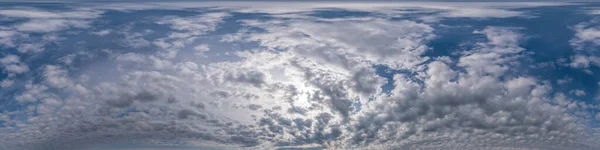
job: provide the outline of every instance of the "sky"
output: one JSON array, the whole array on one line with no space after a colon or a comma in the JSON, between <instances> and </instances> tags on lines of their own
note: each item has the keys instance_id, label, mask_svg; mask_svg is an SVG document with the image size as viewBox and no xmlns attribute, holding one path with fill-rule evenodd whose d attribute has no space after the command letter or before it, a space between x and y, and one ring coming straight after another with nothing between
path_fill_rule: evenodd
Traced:
<instances>
[{"instance_id":1,"label":"sky","mask_svg":"<svg viewBox=\"0 0 600 150\"><path fill-rule=\"evenodd\" d=\"M365 2L211 1L159 1L146 3L124 2L92 2L72 1L68 3L20 2L0 2L0 150L101 150L282 149L590 149L600 149L600 52L600 3L540 2Z\"/></svg>"}]
</instances>

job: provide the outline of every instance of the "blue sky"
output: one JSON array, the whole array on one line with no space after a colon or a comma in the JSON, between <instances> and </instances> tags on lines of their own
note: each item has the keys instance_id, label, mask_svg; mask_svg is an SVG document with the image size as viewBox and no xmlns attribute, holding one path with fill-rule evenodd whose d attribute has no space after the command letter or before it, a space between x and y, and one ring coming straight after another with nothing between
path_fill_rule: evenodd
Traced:
<instances>
[{"instance_id":1,"label":"blue sky","mask_svg":"<svg viewBox=\"0 0 600 150\"><path fill-rule=\"evenodd\" d=\"M91 150L108 149L128 150L191 149L427 149L443 148L482 149L519 148L526 149L597 149L600 114L599 100L600 42L600 3L526 2L479 3L475 2L288 2L281 1L241 2L188 1L170 3L158 1L151 3L95 2L53 3L23 3L3 2L0 6L0 149L20 150L55 149Z\"/></svg>"}]
</instances>

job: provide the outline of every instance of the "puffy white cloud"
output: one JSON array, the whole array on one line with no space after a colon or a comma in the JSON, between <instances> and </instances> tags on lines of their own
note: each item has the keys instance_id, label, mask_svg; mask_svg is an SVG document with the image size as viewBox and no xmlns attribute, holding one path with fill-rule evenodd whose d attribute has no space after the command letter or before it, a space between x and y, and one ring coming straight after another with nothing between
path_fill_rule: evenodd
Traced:
<instances>
[{"instance_id":1,"label":"puffy white cloud","mask_svg":"<svg viewBox=\"0 0 600 150\"><path fill-rule=\"evenodd\" d=\"M600 60L597 56L593 55L597 50L596 46L600 45L600 26L598 26L598 21L599 20L595 19L587 22L582 22L570 28L575 31L575 37L569 41L571 45L575 50L575 55L571 56L570 61L571 59L569 66L576 68L582 69L586 72L591 74L593 72L588 69L591 65L599 66Z\"/></svg>"},{"instance_id":2,"label":"puffy white cloud","mask_svg":"<svg viewBox=\"0 0 600 150\"><path fill-rule=\"evenodd\" d=\"M509 69L490 71L469 63L464 66L466 57L491 66L506 64L506 62L490 60L485 57L473 58L474 54L483 53L501 57L508 57L519 53L506 53L506 49L495 51L495 47L508 47L519 48L512 40L496 40L504 36L512 36L517 34L509 29L489 27L484 30L489 42L481 43L482 47L470 51L460 58L458 65L464 67L465 71L450 70L449 64L439 61L435 61L428 64L427 75L423 80L423 84L405 75L398 75L394 76L395 86L392 91L393 95L385 96L379 101L375 101L367 105L359 117L347 139L358 144L370 144L387 148L409 148L424 147L435 148L460 146L469 149L489 148L493 149L502 148L553 148L566 145L545 146L568 139L578 139L567 145L587 147L586 138L581 138L579 134L586 132L585 127L577 124L578 118L565 113L565 109L548 103L550 88L548 84L527 76L508 78L500 76ZM486 145L478 145L473 143L479 143L485 141ZM441 140L431 143L432 138ZM430 144L422 145L423 141ZM509 52L518 52L513 49ZM513 143L508 146L504 143Z\"/></svg>"},{"instance_id":3,"label":"puffy white cloud","mask_svg":"<svg viewBox=\"0 0 600 150\"><path fill-rule=\"evenodd\" d=\"M209 46L206 44L201 44L199 45L198 45L194 47L195 53L195 55L204 56L205 56L204 53L210 50Z\"/></svg>"},{"instance_id":4,"label":"puffy white cloud","mask_svg":"<svg viewBox=\"0 0 600 150\"><path fill-rule=\"evenodd\" d=\"M570 91L571 93L577 96L585 96L586 94L586 92L580 89L576 89L578 90L574 90Z\"/></svg>"},{"instance_id":5,"label":"puffy white cloud","mask_svg":"<svg viewBox=\"0 0 600 150\"><path fill-rule=\"evenodd\" d=\"M128 47L137 48L148 48L151 44L151 42L147 40L144 36L152 33L153 31L148 29L140 32L132 32L133 28L133 24L130 24L123 28L119 31L117 32L124 36L124 37L121 41L120 39L120 44Z\"/></svg>"},{"instance_id":6,"label":"puffy white cloud","mask_svg":"<svg viewBox=\"0 0 600 150\"><path fill-rule=\"evenodd\" d=\"M575 31L575 38L571 40L570 41L571 45L575 47L576 49L581 50L585 48L586 48L586 44L592 44L589 46L595 46L600 45L600 28L598 25L598 20L591 20L593 21L579 23L571 28Z\"/></svg>"},{"instance_id":7,"label":"puffy white cloud","mask_svg":"<svg viewBox=\"0 0 600 150\"><path fill-rule=\"evenodd\" d=\"M5 79L0 82L0 87L5 88L6 88L14 84L14 80L9 79Z\"/></svg>"},{"instance_id":8,"label":"puffy white cloud","mask_svg":"<svg viewBox=\"0 0 600 150\"><path fill-rule=\"evenodd\" d=\"M18 101L22 103L25 102L34 102L40 99L42 99L48 97L52 97L53 95L54 94L44 92L49 88L43 85L35 84L28 82L30 83L26 83L25 88L25 90L19 95L15 96L15 99Z\"/></svg>"},{"instance_id":9,"label":"puffy white cloud","mask_svg":"<svg viewBox=\"0 0 600 150\"><path fill-rule=\"evenodd\" d=\"M488 27L481 31L476 31L473 33L485 34L489 42L485 43L478 43L478 47L470 51L465 51L466 56L460 57L458 65L464 67L469 71L468 74L478 75L476 76L490 74L497 77L501 76L513 65L517 65L515 60L519 58L519 53L525 49L519 47L518 42L522 37L513 30L516 30L512 28L492 27Z\"/></svg>"},{"instance_id":10,"label":"puffy white cloud","mask_svg":"<svg viewBox=\"0 0 600 150\"><path fill-rule=\"evenodd\" d=\"M230 15L227 13L218 12L214 13L208 13L196 16L186 17L169 16L162 19L157 22L157 24L165 25L169 25L174 31L169 33L167 37L157 39L152 43L155 45L162 48L161 56L167 58L172 58L176 56L179 50L183 48L187 45L195 41L199 36L204 34L208 32L216 30L218 24L222 22L223 19ZM196 46L195 49L201 48L199 49L205 48Z\"/></svg>"},{"instance_id":11,"label":"puffy white cloud","mask_svg":"<svg viewBox=\"0 0 600 150\"><path fill-rule=\"evenodd\" d=\"M15 31L13 31L7 28L0 28L0 44L2 44L4 46L11 47L15 46L14 43L14 38L19 35L19 33Z\"/></svg>"},{"instance_id":12,"label":"puffy white cloud","mask_svg":"<svg viewBox=\"0 0 600 150\"><path fill-rule=\"evenodd\" d=\"M29 70L28 66L27 65L20 61L20 57L15 55L8 55L0 59L0 63L2 64L3 72L10 73L18 74L28 72Z\"/></svg>"},{"instance_id":13,"label":"puffy white cloud","mask_svg":"<svg viewBox=\"0 0 600 150\"><path fill-rule=\"evenodd\" d=\"M70 86L73 84L71 80L70 80L68 76L68 72L60 67L55 65L46 65L44 68L44 72L43 76L45 77L45 80L50 86L58 88L62 88Z\"/></svg>"}]
</instances>

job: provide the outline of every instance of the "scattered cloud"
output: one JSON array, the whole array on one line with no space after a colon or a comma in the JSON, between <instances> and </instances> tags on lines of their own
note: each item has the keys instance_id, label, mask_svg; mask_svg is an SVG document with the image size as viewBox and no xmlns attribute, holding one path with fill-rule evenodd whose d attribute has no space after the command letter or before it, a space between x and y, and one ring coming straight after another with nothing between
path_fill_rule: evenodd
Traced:
<instances>
[{"instance_id":1,"label":"scattered cloud","mask_svg":"<svg viewBox=\"0 0 600 150\"><path fill-rule=\"evenodd\" d=\"M600 45L600 27L596 25L598 24L598 20L591 20L593 21L580 23L571 28L575 31L575 38L570 41L571 45L575 47L577 50L581 50L590 47L586 47L587 44L591 44L588 46L595 46Z\"/></svg>"},{"instance_id":2,"label":"scattered cloud","mask_svg":"<svg viewBox=\"0 0 600 150\"><path fill-rule=\"evenodd\" d=\"M3 70L8 73L12 73L17 74L28 72L29 70L28 66L20 61L20 57L15 55L7 55L0 59L0 62L3 66Z\"/></svg>"}]
</instances>

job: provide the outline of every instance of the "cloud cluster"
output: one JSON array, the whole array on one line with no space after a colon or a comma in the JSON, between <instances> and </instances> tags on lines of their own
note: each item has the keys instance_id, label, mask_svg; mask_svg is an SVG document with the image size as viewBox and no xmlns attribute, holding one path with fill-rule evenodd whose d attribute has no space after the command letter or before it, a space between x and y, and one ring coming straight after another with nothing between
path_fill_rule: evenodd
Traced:
<instances>
[{"instance_id":1,"label":"cloud cluster","mask_svg":"<svg viewBox=\"0 0 600 150\"><path fill-rule=\"evenodd\" d=\"M0 26L0 45L4 48L11 48L16 47L19 52L24 53L39 53L45 50L45 46L53 44L64 39L54 33L74 28L88 28L92 19L99 17L102 11L96 10L77 9L71 10L50 11L28 7L3 7L0 12L0 16L7 22Z\"/></svg>"},{"instance_id":2,"label":"cloud cluster","mask_svg":"<svg viewBox=\"0 0 600 150\"><path fill-rule=\"evenodd\" d=\"M570 61L569 66L575 68L582 69L589 73L593 73L588 69L592 65L596 66L600 66L600 58L595 55L599 53L597 48L600 44L600 28L598 19L594 19L589 21L580 23L571 27L575 34L574 38L569 41L571 46L575 49L575 54L570 57Z\"/></svg>"},{"instance_id":3,"label":"cloud cluster","mask_svg":"<svg viewBox=\"0 0 600 150\"><path fill-rule=\"evenodd\" d=\"M516 45L519 37L512 29L489 27L476 33L486 34L488 42L478 44L482 46L464 53L456 65L465 68L460 70L451 69L452 63L440 61L434 61L428 64L424 75L419 81L414 81L414 77L403 75L394 76L395 86L391 95L369 105L358 118L358 123L354 125L353 130L354 135L349 138L354 142L364 144L374 143L390 144L405 148L424 148L461 147L478 149L483 148L558 148L555 146L576 147L589 147L587 141L579 141L575 140L571 143L552 144L558 142L564 142L568 139L579 139L581 133L587 133L585 126L581 126L578 119L565 113L567 109L547 103L552 99L549 94L551 87L547 82L539 81L532 77L525 76L507 77L502 75L509 72L509 62L515 62L514 57L522 49ZM481 145L473 143L486 143Z\"/></svg>"}]
</instances>

